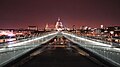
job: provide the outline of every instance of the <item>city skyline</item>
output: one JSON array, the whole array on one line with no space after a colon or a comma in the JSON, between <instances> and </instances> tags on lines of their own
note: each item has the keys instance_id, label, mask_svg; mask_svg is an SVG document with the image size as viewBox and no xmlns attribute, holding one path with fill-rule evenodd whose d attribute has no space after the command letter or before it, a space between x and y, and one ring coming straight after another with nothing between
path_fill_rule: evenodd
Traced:
<instances>
[{"instance_id":1,"label":"city skyline","mask_svg":"<svg viewBox=\"0 0 120 67\"><path fill-rule=\"evenodd\" d=\"M59 17L63 20L61 20L64 26L68 27L72 27L74 25L79 28L81 26L99 27L101 26L99 25L110 26L120 26L120 4L119 6L120 1L118 0L59 0L61 1L53 0L2 0L0 4L0 28L27 28L27 27L32 25L37 26L40 28L45 28L45 25L48 24L54 26L56 24L58 16Z\"/></svg>"}]
</instances>

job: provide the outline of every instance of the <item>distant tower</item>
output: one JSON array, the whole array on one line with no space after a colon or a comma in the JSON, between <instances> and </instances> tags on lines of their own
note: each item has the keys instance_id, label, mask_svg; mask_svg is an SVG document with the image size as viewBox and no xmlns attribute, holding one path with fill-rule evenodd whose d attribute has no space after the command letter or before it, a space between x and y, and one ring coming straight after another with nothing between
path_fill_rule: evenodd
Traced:
<instances>
[{"instance_id":1,"label":"distant tower","mask_svg":"<svg viewBox=\"0 0 120 67\"><path fill-rule=\"evenodd\" d=\"M58 18L58 19L55 26L56 30L60 31L63 30L63 25L60 18Z\"/></svg>"},{"instance_id":2,"label":"distant tower","mask_svg":"<svg viewBox=\"0 0 120 67\"><path fill-rule=\"evenodd\" d=\"M48 24L46 24L45 29L46 30L50 29L49 28Z\"/></svg>"},{"instance_id":3,"label":"distant tower","mask_svg":"<svg viewBox=\"0 0 120 67\"><path fill-rule=\"evenodd\" d=\"M103 27L105 26L101 25L101 29L105 28Z\"/></svg>"}]
</instances>

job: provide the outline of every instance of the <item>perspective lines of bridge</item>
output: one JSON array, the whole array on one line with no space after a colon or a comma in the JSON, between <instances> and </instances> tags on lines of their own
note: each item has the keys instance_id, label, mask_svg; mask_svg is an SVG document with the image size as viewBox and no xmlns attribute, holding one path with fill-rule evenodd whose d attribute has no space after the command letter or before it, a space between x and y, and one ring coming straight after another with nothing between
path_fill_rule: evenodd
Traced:
<instances>
[{"instance_id":1,"label":"perspective lines of bridge","mask_svg":"<svg viewBox=\"0 0 120 67\"><path fill-rule=\"evenodd\" d=\"M0 67L33 67L31 66L40 67L79 67L91 67L89 66L96 67L120 67L120 48L113 47L114 44L110 43L108 43L90 38L85 37L81 36L79 36L75 34L69 32L61 31L57 31L53 32L50 32L38 37L36 37L29 39L25 39L21 41L13 43L4 43L3 46L0 47ZM114 45L118 45L120 44L116 44Z\"/></svg>"}]
</instances>

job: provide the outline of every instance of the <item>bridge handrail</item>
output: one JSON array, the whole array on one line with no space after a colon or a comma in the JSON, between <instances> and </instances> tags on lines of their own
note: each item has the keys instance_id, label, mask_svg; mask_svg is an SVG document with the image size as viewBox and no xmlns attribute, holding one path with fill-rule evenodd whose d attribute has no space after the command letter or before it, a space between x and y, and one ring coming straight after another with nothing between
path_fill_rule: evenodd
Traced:
<instances>
[{"instance_id":1,"label":"bridge handrail","mask_svg":"<svg viewBox=\"0 0 120 67\"><path fill-rule=\"evenodd\" d=\"M66 32L64 33L69 33L69 34L78 36L79 37L91 40L97 42L107 44L112 46L113 47L120 47L120 43L110 42L98 39L91 38L86 36L80 36L76 34L70 32Z\"/></svg>"},{"instance_id":2,"label":"bridge handrail","mask_svg":"<svg viewBox=\"0 0 120 67\"><path fill-rule=\"evenodd\" d=\"M111 45L108 46L104 45L106 46L94 45L91 44L96 44L96 42L90 41L94 43L90 44L89 40L88 40L84 38L79 37L73 34L65 33L67 32L62 32L64 36L73 42L77 44L81 47L82 47L87 50L95 54L109 62L110 62L114 65L119 67L120 65L120 60L119 62L120 54L120 49L119 48L115 48L109 46ZM112 57L108 55L112 55L112 53L115 54L116 58L115 56L115 59ZM101 44L103 43L98 43ZM116 59L117 57L117 61ZM99 48L99 49L98 50L98 48Z\"/></svg>"},{"instance_id":3,"label":"bridge handrail","mask_svg":"<svg viewBox=\"0 0 120 67\"><path fill-rule=\"evenodd\" d=\"M0 53L0 59L1 61L0 61L0 67L5 65L6 64L14 60L19 57L23 55L26 53L34 49L42 44L43 44L47 42L56 36L57 32L56 32L40 37L31 40L29 40L27 42L23 42L21 44L29 43L27 44L25 47L22 47L22 49L24 49L24 50L20 50L17 48L18 46L16 47L16 46L12 45L12 47L9 47L4 49L8 49L8 51L4 51L4 53L2 52L3 54ZM15 48L16 47L16 50L15 49L12 49L13 51L11 51L12 53L14 53L14 55L12 55L7 53L10 53L10 52L8 52L9 51L9 48ZM10 57L7 58L6 60L6 57L3 56L4 55L6 56L6 54L8 54L8 56L11 55ZM17 53L17 51L23 51L18 54L16 54ZM37 42L42 39L42 42ZM32 44L32 42L36 42L35 44ZM28 47L26 47L26 46L31 46L28 48ZM37 45L36 43L38 43ZM5 58L3 59L3 57ZM2 55L2 58L1 58ZM22 45L21 45L22 46ZM18 49L18 50L17 49ZM16 50L17 50L17 51Z\"/></svg>"}]
</instances>

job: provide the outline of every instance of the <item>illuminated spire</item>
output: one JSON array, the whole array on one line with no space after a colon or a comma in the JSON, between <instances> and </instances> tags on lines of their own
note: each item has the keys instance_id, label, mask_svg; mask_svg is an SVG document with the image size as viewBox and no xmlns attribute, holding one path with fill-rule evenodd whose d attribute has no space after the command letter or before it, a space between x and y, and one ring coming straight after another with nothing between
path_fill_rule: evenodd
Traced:
<instances>
[{"instance_id":1,"label":"illuminated spire","mask_svg":"<svg viewBox=\"0 0 120 67\"><path fill-rule=\"evenodd\" d=\"M59 22L61 20L59 16L58 19Z\"/></svg>"},{"instance_id":2,"label":"illuminated spire","mask_svg":"<svg viewBox=\"0 0 120 67\"><path fill-rule=\"evenodd\" d=\"M47 31L48 27L48 24L46 24L45 28Z\"/></svg>"}]
</instances>

